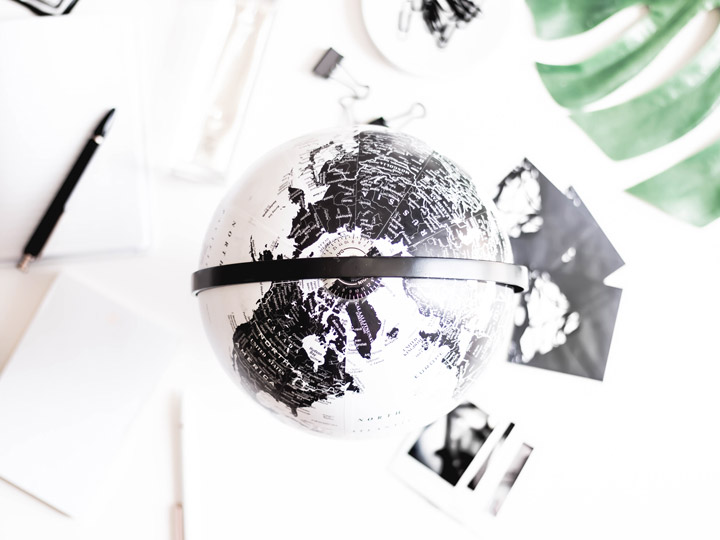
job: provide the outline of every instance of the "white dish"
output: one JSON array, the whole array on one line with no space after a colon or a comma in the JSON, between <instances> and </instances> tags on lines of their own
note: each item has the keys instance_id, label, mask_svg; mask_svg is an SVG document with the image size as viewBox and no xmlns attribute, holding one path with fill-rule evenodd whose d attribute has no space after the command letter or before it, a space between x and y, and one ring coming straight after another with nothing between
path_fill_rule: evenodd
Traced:
<instances>
[{"instance_id":1,"label":"white dish","mask_svg":"<svg viewBox=\"0 0 720 540\"><path fill-rule=\"evenodd\" d=\"M435 38L428 29L420 12L412 12L408 31L404 34L399 31L399 17L406 0L362 0L362 12L366 28L372 41L389 62L402 70L413 74L430 76L457 73L474 65L498 45L507 29L512 15L512 3L505 0L486 0L482 7L484 13L474 19L464 27L456 29L445 48L437 47Z\"/></svg>"}]
</instances>

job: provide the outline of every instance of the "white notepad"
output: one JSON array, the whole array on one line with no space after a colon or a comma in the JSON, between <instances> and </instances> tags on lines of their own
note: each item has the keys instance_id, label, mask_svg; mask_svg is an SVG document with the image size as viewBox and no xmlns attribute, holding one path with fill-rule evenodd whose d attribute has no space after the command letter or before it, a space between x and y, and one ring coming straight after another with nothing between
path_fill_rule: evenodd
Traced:
<instances>
[{"instance_id":1,"label":"white notepad","mask_svg":"<svg viewBox=\"0 0 720 540\"><path fill-rule=\"evenodd\" d=\"M100 484L131 422L160 379L175 351L176 338L174 334L72 278L61 274L55 281L6 367L0 375L0 477L67 515L75 516L82 512Z\"/></svg>"},{"instance_id":2,"label":"white notepad","mask_svg":"<svg viewBox=\"0 0 720 540\"><path fill-rule=\"evenodd\" d=\"M0 231L0 261L16 261L43 214L98 123L110 108L117 108L113 125L104 143L96 153L67 204L65 212L44 250L43 257L139 250L148 245L147 171L138 73L132 28L122 19L73 16L33 18L0 22Z\"/></svg>"}]
</instances>

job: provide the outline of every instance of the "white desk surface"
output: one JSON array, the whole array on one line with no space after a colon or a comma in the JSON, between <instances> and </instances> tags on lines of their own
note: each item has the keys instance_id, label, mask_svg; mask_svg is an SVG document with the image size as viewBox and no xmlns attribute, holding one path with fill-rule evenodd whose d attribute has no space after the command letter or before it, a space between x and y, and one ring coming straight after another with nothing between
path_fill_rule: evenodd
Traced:
<instances>
[{"instance_id":1,"label":"white desk surface","mask_svg":"<svg viewBox=\"0 0 720 540\"><path fill-rule=\"evenodd\" d=\"M372 96L357 109L360 117L392 116L417 100L426 105L429 115L406 129L464 166L489 189L526 155L559 187L573 185L628 263L612 281L625 289L604 383L501 363L472 395L489 401L519 423L536 430L536 453L542 449L542 464L510 496L497 522L493 538L716 538L720 532L720 462L717 457L720 365L717 342L717 269L720 262L720 220L702 230L686 226L623 193L624 188L661 171L718 135L718 110L698 130L661 150L621 163L610 162L550 98L535 73L532 60L555 52L535 40L528 11L520 0L511 0L518 14L500 45L482 62L458 76L438 80L417 78L397 71L375 49L363 27L358 0L302 0L282 3L240 141L240 168L261 153L294 136L344 122L337 100L345 89L309 73L321 54L329 45L341 52L352 75L372 86ZM169 322L183 337L180 354L133 426L91 511L81 520L70 520L0 480L0 539L167 539L171 533L170 509L178 493L172 397L184 391L203 401L209 427L226 425L229 441L240 441L237 454L190 441L185 451L191 467L201 467L203 461L228 474L211 479L208 492L186 495L223 510L225 521L204 524L197 504L193 538L389 538L474 538L403 485L386 470L401 438L355 443L328 441L283 426L252 405L223 374L207 344L189 285L208 220L226 187L187 183L165 174L173 123L182 112L176 105L190 75L180 52L213 30L199 14L212 0L169 0L137 1L80 0L75 12L132 12L143 41L152 173L153 245L144 255L37 263L26 276L11 267L0 268L0 369L4 365L54 276L62 269L109 290L143 312ZM6 0L1 0L1 18L26 17L25 10Z\"/></svg>"}]
</instances>

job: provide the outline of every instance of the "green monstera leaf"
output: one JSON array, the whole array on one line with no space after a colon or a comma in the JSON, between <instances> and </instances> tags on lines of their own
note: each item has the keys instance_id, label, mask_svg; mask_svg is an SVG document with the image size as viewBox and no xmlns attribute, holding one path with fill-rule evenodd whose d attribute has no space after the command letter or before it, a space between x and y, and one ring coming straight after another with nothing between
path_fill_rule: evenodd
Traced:
<instances>
[{"instance_id":1,"label":"green monstera leaf","mask_svg":"<svg viewBox=\"0 0 720 540\"><path fill-rule=\"evenodd\" d=\"M527 2L532 12L535 23L536 34L543 39L554 39L566 37L584 32L593 28L611 16L626 8L641 3L637 0L588 0L584 1L570 0L528 0Z\"/></svg>"},{"instance_id":2,"label":"green monstera leaf","mask_svg":"<svg viewBox=\"0 0 720 540\"><path fill-rule=\"evenodd\" d=\"M636 98L611 108L587 112L578 111L572 113L571 117L611 159L620 160L637 156L665 145L693 129L720 103L720 32L716 32L696 58L670 79L651 91Z\"/></svg>"},{"instance_id":3,"label":"green monstera leaf","mask_svg":"<svg viewBox=\"0 0 720 540\"><path fill-rule=\"evenodd\" d=\"M627 31L619 40L582 62L570 65L537 64L537 69L548 91L559 104L570 109L580 108L606 96L636 75L653 60L682 28L698 14L720 6L720 0L650 0L648 4L649 14ZM602 4L599 0L570 0L563 2L556 0L527 0L535 17L536 27L547 35L550 29L555 30L548 36L552 38L563 37L592 28L614 13L639 2L618 1L606 3L617 7L615 12L610 12L605 5L601 11L580 8L585 4L586 8ZM559 12L553 12L548 6L555 6Z\"/></svg>"},{"instance_id":4,"label":"green monstera leaf","mask_svg":"<svg viewBox=\"0 0 720 540\"><path fill-rule=\"evenodd\" d=\"M582 108L606 96L630 80L649 64L691 19L700 14L720 7L720 0L606 0L526 0L533 15L538 36L545 39L556 39L588 31L618 12L637 4L646 5L648 13L616 41L584 61L570 65L537 64L538 71L551 96L561 105L571 110L571 117L611 159L620 160L634 157L664 146L692 130L720 103L720 28L714 34L691 61L667 81L650 91L622 104L601 110L586 111ZM713 144L663 173L627 190L673 215L696 225L704 225L720 216L720 201L717 178L720 173L720 142Z\"/></svg>"},{"instance_id":5,"label":"green monstera leaf","mask_svg":"<svg viewBox=\"0 0 720 540\"><path fill-rule=\"evenodd\" d=\"M669 214L697 226L704 226L720 217L720 140L695 155L683 161L660 174L628 189L628 192L654 205Z\"/></svg>"}]
</instances>

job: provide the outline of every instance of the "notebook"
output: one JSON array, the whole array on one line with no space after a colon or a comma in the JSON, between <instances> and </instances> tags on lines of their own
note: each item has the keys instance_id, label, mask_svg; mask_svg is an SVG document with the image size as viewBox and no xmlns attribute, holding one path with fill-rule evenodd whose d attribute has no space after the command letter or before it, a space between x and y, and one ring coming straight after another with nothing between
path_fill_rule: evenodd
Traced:
<instances>
[{"instance_id":1,"label":"notebook","mask_svg":"<svg viewBox=\"0 0 720 540\"><path fill-rule=\"evenodd\" d=\"M62 274L57 277L5 368L0 374L0 478L69 516L81 515L96 492L130 424L159 381L174 354L177 338L175 334L73 278Z\"/></svg>"},{"instance_id":2,"label":"notebook","mask_svg":"<svg viewBox=\"0 0 720 540\"><path fill-rule=\"evenodd\" d=\"M127 22L117 18L72 16L42 17L0 22L0 231L0 261L17 261L26 243L99 121L110 108L117 108L113 125L103 145L98 149L67 204L65 212L44 249L43 258L137 250L146 247L149 241L148 226L147 173L138 72L132 29Z\"/></svg>"}]
</instances>

